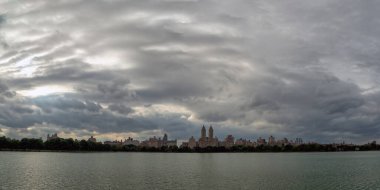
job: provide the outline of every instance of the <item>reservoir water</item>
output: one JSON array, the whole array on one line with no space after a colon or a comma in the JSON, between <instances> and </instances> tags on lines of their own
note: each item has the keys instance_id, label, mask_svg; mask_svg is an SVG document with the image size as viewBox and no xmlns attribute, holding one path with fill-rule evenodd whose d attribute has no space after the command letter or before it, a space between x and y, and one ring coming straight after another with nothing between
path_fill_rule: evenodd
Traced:
<instances>
[{"instance_id":1,"label":"reservoir water","mask_svg":"<svg viewBox=\"0 0 380 190\"><path fill-rule=\"evenodd\" d=\"M353 189L380 189L380 152L346 152L324 153L191 153L63 153L41 152L0 152L0 189L145 189L261 189L340 189L344 190Z\"/></svg>"}]
</instances>

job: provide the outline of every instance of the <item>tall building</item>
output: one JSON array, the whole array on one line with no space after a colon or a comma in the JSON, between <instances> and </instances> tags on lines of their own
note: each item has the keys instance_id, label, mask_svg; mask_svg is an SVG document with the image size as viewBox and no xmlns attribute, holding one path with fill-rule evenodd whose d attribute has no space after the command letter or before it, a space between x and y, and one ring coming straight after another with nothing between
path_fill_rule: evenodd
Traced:
<instances>
[{"instance_id":1,"label":"tall building","mask_svg":"<svg viewBox=\"0 0 380 190\"><path fill-rule=\"evenodd\" d=\"M257 145L265 145L266 143L265 139L260 137L257 139Z\"/></svg>"},{"instance_id":2,"label":"tall building","mask_svg":"<svg viewBox=\"0 0 380 190\"><path fill-rule=\"evenodd\" d=\"M57 138L59 138L56 132L55 134L52 134L51 137L49 133L47 136L47 140L59 139Z\"/></svg>"},{"instance_id":3,"label":"tall building","mask_svg":"<svg viewBox=\"0 0 380 190\"><path fill-rule=\"evenodd\" d=\"M189 139L188 143L188 147L192 149L196 147L197 145L197 143L194 137L193 136Z\"/></svg>"},{"instance_id":4,"label":"tall building","mask_svg":"<svg viewBox=\"0 0 380 190\"><path fill-rule=\"evenodd\" d=\"M234 146L234 137L232 135L228 135L225 139L223 143L226 148L230 148L230 147Z\"/></svg>"},{"instance_id":5,"label":"tall building","mask_svg":"<svg viewBox=\"0 0 380 190\"><path fill-rule=\"evenodd\" d=\"M137 140L132 139L134 138L128 137L128 139L125 139L123 143L123 145L132 145L137 146L141 143Z\"/></svg>"},{"instance_id":6,"label":"tall building","mask_svg":"<svg viewBox=\"0 0 380 190\"><path fill-rule=\"evenodd\" d=\"M302 138L297 138L296 137L295 142L296 145L303 144L303 142Z\"/></svg>"},{"instance_id":7,"label":"tall building","mask_svg":"<svg viewBox=\"0 0 380 190\"><path fill-rule=\"evenodd\" d=\"M96 137L95 139L92 135L88 140L88 142L92 142L96 143Z\"/></svg>"},{"instance_id":8,"label":"tall building","mask_svg":"<svg viewBox=\"0 0 380 190\"><path fill-rule=\"evenodd\" d=\"M213 137L213 129L211 125L209 128L208 138L211 139L213 139L214 135Z\"/></svg>"},{"instance_id":9,"label":"tall building","mask_svg":"<svg viewBox=\"0 0 380 190\"><path fill-rule=\"evenodd\" d=\"M206 137L206 129L204 125L203 126L201 130L201 139L205 139Z\"/></svg>"},{"instance_id":10,"label":"tall building","mask_svg":"<svg viewBox=\"0 0 380 190\"><path fill-rule=\"evenodd\" d=\"M275 138L271 135L268 140L268 144L271 145L275 145L276 143Z\"/></svg>"},{"instance_id":11,"label":"tall building","mask_svg":"<svg viewBox=\"0 0 380 190\"><path fill-rule=\"evenodd\" d=\"M213 129L211 125L209 128L209 133L207 138L206 135L206 130L204 126L203 126L201 130L201 137L199 138L198 145L200 148L204 148L209 146L211 147L215 147L219 145L219 142L217 138L214 138L213 133Z\"/></svg>"},{"instance_id":12,"label":"tall building","mask_svg":"<svg viewBox=\"0 0 380 190\"><path fill-rule=\"evenodd\" d=\"M237 139L235 142L235 145L240 146L251 146L251 142L248 140L240 138L241 139Z\"/></svg>"}]
</instances>

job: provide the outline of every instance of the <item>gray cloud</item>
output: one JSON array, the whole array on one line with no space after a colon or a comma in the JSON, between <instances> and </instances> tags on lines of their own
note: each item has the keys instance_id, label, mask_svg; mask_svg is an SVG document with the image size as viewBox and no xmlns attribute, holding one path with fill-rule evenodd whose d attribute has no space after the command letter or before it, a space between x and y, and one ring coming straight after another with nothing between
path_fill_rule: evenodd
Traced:
<instances>
[{"instance_id":1,"label":"gray cloud","mask_svg":"<svg viewBox=\"0 0 380 190\"><path fill-rule=\"evenodd\" d=\"M53 2L40 0L36 1L2 2L0 8L0 62L0 73L2 77L0 84L0 124L8 128L22 129L39 124L47 133L50 125L62 131L88 130L101 133L120 132L134 132L144 135L146 131L163 130L178 138L198 135L197 126L203 123L214 124L219 138L229 133L247 137L252 137L273 135L294 137L299 136L309 140L325 142L346 140L356 142L363 142L377 138L380 132L378 107L380 103L378 81L380 41L378 17L380 4L374 1L364 2L335 0L309 1L217 1L213 0L195 1L92 1L75 1ZM56 92L35 97L23 96L22 92L43 86L50 88L57 86L70 89L70 92Z\"/></svg>"},{"instance_id":2,"label":"gray cloud","mask_svg":"<svg viewBox=\"0 0 380 190\"><path fill-rule=\"evenodd\" d=\"M133 113L134 111L133 109L124 105L112 104L108 107L108 108L113 111L115 111L121 114L126 114Z\"/></svg>"},{"instance_id":3,"label":"gray cloud","mask_svg":"<svg viewBox=\"0 0 380 190\"><path fill-rule=\"evenodd\" d=\"M43 97L39 97L32 100L32 104L36 105L37 106L46 112L51 112L53 108L54 109L69 111L72 110L86 110L92 112L100 112L98 111L103 107L96 103L88 101L84 102L81 101L77 99L73 99L64 97L48 96L41 96Z\"/></svg>"}]
</instances>

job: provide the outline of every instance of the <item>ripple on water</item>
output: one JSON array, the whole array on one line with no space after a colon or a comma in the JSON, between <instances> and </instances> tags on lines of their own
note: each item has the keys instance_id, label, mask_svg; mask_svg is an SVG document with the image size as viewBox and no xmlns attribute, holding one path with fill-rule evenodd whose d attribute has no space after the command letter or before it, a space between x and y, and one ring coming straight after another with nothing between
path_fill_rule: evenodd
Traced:
<instances>
[{"instance_id":1,"label":"ripple on water","mask_svg":"<svg viewBox=\"0 0 380 190\"><path fill-rule=\"evenodd\" d=\"M0 152L0 189L303 189L380 189L380 152L323 153L297 153L285 154L281 153L273 154L269 153L260 154L180 154L140 153L52 153Z\"/></svg>"}]
</instances>

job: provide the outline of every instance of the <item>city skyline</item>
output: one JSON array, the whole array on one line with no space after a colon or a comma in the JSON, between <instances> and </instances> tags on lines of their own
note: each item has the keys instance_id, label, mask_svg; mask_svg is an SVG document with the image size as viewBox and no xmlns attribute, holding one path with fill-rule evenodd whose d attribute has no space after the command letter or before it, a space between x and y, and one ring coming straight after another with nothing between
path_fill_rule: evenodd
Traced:
<instances>
[{"instance_id":1,"label":"city skyline","mask_svg":"<svg viewBox=\"0 0 380 190\"><path fill-rule=\"evenodd\" d=\"M196 136L192 136L187 139L175 139L170 140L168 134L164 133L162 137L158 136L153 136L146 138L138 138L136 139L130 136L117 139L112 139L100 140L95 137L97 136L90 136L87 140L89 142L100 143L108 144L108 145L121 147L131 145L144 147L148 147L159 148L163 146L177 146L183 148L188 148L192 149L196 148L219 147L231 148L233 146L243 146L254 147L262 145L277 146L283 147L287 145L297 146L303 144L333 144L340 145L338 144L355 145L351 142L344 141L329 143L321 143L313 141L306 141L301 137L290 138L286 137L278 138L272 135L265 137L260 136L256 138L252 137L246 138L236 137L232 134L228 134L223 137L219 140L218 136L214 136L214 128L210 125L207 131L205 125L203 125L200 130L199 138ZM46 141L60 138L57 133L52 134L47 134ZM369 139L367 143L377 143L373 139ZM79 140L74 138L70 138L72 139ZM85 140L87 139L79 139L80 140Z\"/></svg>"},{"instance_id":2,"label":"city skyline","mask_svg":"<svg viewBox=\"0 0 380 190\"><path fill-rule=\"evenodd\" d=\"M364 144L356 144L343 142L333 143L329 143L305 142L302 138L298 137L294 139L284 138L277 138L271 135L268 139L260 137L256 139L252 138L247 139L235 137L230 134L220 139L214 135L214 128L209 125L208 131L204 125L200 129L200 133L199 138L192 136L186 141L179 142L177 139L170 139L166 133L161 137L154 136L140 141L130 137L124 139L107 141L100 141L93 136L87 139L83 139L63 138L59 137L57 133L51 134L47 134L45 142L42 138L32 138L12 139L4 136L0 137L0 151L77 151L81 152L92 151L98 151L107 152L111 151L126 152L148 152L191 153L189 152L202 153L231 152L314 152L359 151L371 151L380 150L379 144L375 141L370 141Z\"/></svg>"},{"instance_id":3,"label":"city skyline","mask_svg":"<svg viewBox=\"0 0 380 190\"><path fill-rule=\"evenodd\" d=\"M322 143L315 141L311 141L305 140L301 137L290 138L288 137L282 137L278 138L272 135L265 137L259 136L255 138L251 136L247 138L237 137L231 134L226 135L220 139L214 135L214 129L212 125L210 125L207 131L204 124L200 129L199 139L196 135L186 139L169 139L169 135L165 132L162 137L158 136L151 136L147 138L134 138L130 136L116 139L97 139L96 136L92 135L88 138L78 139L74 137L70 137L66 138L77 142L85 140L84 141L95 143L100 143L106 145L115 146L118 150L124 148L122 147L132 145L137 147L154 148L159 149L162 147L170 147L175 146L182 149L187 148L191 150L198 148L202 149L224 147L222 148L230 149L235 146L249 147L256 148L260 146L276 146L282 148L286 147L288 145L294 146L303 145L311 145L315 144L322 145L331 145L336 147L342 145L350 146L367 145L372 144L376 145L377 141L373 139L368 139L366 143L360 144L356 144L345 140L327 143ZM61 137L56 133L46 135L46 141L57 139L66 139ZM43 136L38 138L42 140ZM36 139L34 136L32 139Z\"/></svg>"},{"instance_id":4,"label":"city skyline","mask_svg":"<svg viewBox=\"0 0 380 190\"><path fill-rule=\"evenodd\" d=\"M214 127L216 126L209 125L209 128L206 133L206 125L202 125L200 134L199 135L199 140L202 139L207 144L208 139L213 139L218 142L220 136L222 141L230 137L235 140L250 141L256 142L260 144L271 144L271 138L276 139L276 141L281 142L285 141L291 144L301 144L298 142L309 144L309 143L326 144L363 144L370 143L376 141L376 139L368 139L362 143L354 143L349 139L340 138L340 139L336 141L332 141L325 142L306 140L299 136L294 135L288 136L276 136L272 134L256 135L235 136L234 133L227 133L223 134L219 133L219 137L216 135L214 135ZM24 136L17 139L28 138L38 138L46 140L57 138L62 138L80 140L86 140L96 142L108 142L112 144L114 142L121 144L127 140L136 141L139 143L146 141L150 139L160 140L166 138L167 139L171 132L165 131L167 132L162 131L162 132L155 135L141 136L137 136L125 135L122 133L115 138L111 137L106 138L102 135L94 134L87 136L80 137L69 135L62 133L49 133L44 136ZM176 141L178 146L182 146L182 143L189 141L192 137L198 144L197 138L198 134L193 135L188 136L191 137L180 138L174 137L175 141ZM199 146L202 147L202 145Z\"/></svg>"}]
</instances>

